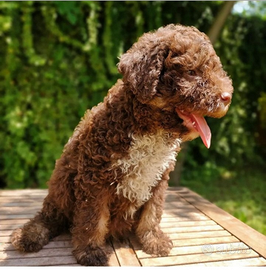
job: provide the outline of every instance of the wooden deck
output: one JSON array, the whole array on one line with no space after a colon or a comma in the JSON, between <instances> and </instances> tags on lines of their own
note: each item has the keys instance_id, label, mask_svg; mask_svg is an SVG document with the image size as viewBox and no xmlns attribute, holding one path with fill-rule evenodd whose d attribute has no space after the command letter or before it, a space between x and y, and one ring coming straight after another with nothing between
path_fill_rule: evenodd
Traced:
<instances>
[{"instance_id":1,"label":"wooden deck","mask_svg":"<svg viewBox=\"0 0 266 270\"><path fill-rule=\"evenodd\" d=\"M174 246L169 256L165 257L153 257L141 251L140 245L133 236L123 243L115 242L115 241L108 243L108 248L113 250L109 263L110 266L170 266L177 265L182 266L186 265L193 266L266 266L266 236L262 235L243 223L201 197L195 193L186 188L170 188L167 194L164 214L162 219L161 226L165 232L169 235L173 242ZM71 253L72 248L70 235L66 234L55 238L38 253L29 253L25 254L17 252L11 244L9 239L12 230L22 225L38 211L41 207L43 199L48 192L45 190L17 190L13 191L0 191L0 266L42 266L77 265L75 260Z\"/></svg>"}]
</instances>

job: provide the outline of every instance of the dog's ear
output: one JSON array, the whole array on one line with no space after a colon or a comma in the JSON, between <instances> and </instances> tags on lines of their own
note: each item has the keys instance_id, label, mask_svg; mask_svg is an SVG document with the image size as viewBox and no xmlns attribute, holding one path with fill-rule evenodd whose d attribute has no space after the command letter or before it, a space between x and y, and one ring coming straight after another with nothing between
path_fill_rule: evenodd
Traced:
<instances>
[{"instance_id":1,"label":"dog's ear","mask_svg":"<svg viewBox=\"0 0 266 270\"><path fill-rule=\"evenodd\" d=\"M166 54L164 45L158 38L156 41L156 37L150 38L151 34L146 34L140 38L138 42L133 45L127 52L120 57L120 61L118 64L118 68L119 72L123 75L123 80L125 83L129 83L130 88L136 96L139 101L143 103L150 101L157 91L156 89L163 66L164 59Z\"/></svg>"}]
</instances>

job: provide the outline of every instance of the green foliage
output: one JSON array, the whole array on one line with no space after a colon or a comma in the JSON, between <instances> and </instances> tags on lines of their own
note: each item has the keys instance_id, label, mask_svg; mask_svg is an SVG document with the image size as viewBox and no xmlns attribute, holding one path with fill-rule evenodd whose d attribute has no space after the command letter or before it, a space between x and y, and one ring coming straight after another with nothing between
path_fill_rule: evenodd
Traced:
<instances>
[{"instance_id":1,"label":"green foliage","mask_svg":"<svg viewBox=\"0 0 266 270\"><path fill-rule=\"evenodd\" d=\"M260 167L247 167L241 171L237 170L228 170L228 168L218 168L209 161L207 165L197 171L197 179L196 175L190 174L191 178L183 179L182 185L186 186L196 191L209 200L233 215L250 226L264 234L266 234L266 210L264 206L266 201L265 186L265 171Z\"/></svg>"},{"instance_id":2,"label":"green foliage","mask_svg":"<svg viewBox=\"0 0 266 270\"><path fill-rule=\"evenodd\" d=\"M262 93L261 96L258 101L259 101L259 105L260 119L262 128L266 130L266 93Z\"/></svg>"},{"instance_id":3,"label":"green foliage","mask_svg":"<svg viewBox=\"0 0 266 270\"><path fill-rule=\"evenodd\" d=\"M28 2L24 2L19 5L1 6L6 18L6 24L12 24L8 29L7 25L2 29L1 50L2 59L1 70L1 111L3 117L0 122L1 128L0 137L2 142L0 163L1 171L1 177L9 188L44 186L53 169L55 160L59 157L63 146L68 139L86 108L94 105L102 99L106 92L105 87L112 83L104 78L98 79L98 83L93 87L89 87L95 79L95 75L100 73L96 68L88 72L91 68L89 62L90 55L86 51L82 42L74 38L76 33L65 34L59 27L55 20L56 18L55 5L50 3L44 4ZM69 12L67 18L73 24L75 13ZM93 7L89 12L96 11L98 7ZM66 7L59 12L67 12ZM74 7L70 3L69 8ZM65 26L63 21L61 28Z\"/></svg>"},{"instance_id":4,"label":"green foliage","mask_svg":"<svg viewBox=\"0 0 266 270\"><path fill-rule=\"evenodd\" d=\"M233 11L236 13L239 12L241 12L242 16L249 17L255 16L260 18L264 20L266 20L266 5L265 1L238 1L238 2L235 6Z\"/></svg>"},{"instance_id":5,"label":"green foliage","mask_svg":"<svg viewBox=\"0 0 266 270\"><path fill-rule=\"evenodd\" d=\"M0 185L10 188L37 187L44 187L52 172L55 160L60 156L63 147L86 109L92 107L102 100L108 90L120 76L117 71L116 65L118 61L117 57L129 48L142 33L169 23L181 23L187 25L194 25L203 31L207 32L221 6L222 1L199 2L143 1L139 2L131 1L122 2L106 1L74 1L66 2L46 1L9 2L0 2L0 83L0 111L1 115L0 122ZM186 163L187 173L205 167L204 179L207 181L221 173L220 165L225 164L239 167L249 162L258 162L262 156L259 143L254 135L261 133L257 127L265 125L265 92L262 78L265 73L265 22L258 17L233 15L229 19L215 47L226 69L233 79L235 92L232 105L227 116L221 120L209 119L213 135L212 147L210 151L206 150L199 140L191 141ZM189 175L184 172L184 180ZM191 179L197 174L190 175Z\"/></svg>"}]
</instances>

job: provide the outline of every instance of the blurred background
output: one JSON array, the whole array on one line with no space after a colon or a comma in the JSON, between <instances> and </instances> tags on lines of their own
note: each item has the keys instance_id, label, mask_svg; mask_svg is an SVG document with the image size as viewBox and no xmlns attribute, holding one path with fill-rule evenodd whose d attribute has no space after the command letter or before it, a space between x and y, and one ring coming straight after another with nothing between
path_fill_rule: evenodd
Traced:
<instances>
[{"instance_id":1,"label":"blurred background","mask_svg":"<svg viewBox=\"0 0 266 270\"><path fill-rule=\"evenodd\" d=\"M179 1L105 2L101 1L65 2L48 1L6 2L0 1L0 142L0 188L10 189L25 188L45 188L54 167L55 161L60 157L63 147L86 110L101 101L109 89L120 76L117 70L118 57L129 48L143 33L170 23L193 25L210 36L216 51L232 80L235 89L232 104L227 115L221 119L207 119L212 132L212 145L208 151L199 139L184 145L184 149L179 156L176 170L171 176L170 185L187 186L266 235L266 163L266 3L259 1L230 2L220 1Z\"/></svg>"}]
</instances>

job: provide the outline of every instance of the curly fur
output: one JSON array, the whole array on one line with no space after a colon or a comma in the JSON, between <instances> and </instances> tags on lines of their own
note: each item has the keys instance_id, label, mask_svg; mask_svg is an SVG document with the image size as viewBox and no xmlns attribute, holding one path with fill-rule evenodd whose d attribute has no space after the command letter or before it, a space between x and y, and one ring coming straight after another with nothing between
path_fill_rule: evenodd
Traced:
<instances>
[{"instance_id":1,"label":"curly fur","mask_svg":"<svg viewBox=\"0 0 266 270\"><path fill-rule=\"evenodd\" d=\"M180 143L198 137L199 133L180 116L179 111L196 114L201 116L222 117L228 110L233 90L231 81L226 74L208 38L194 27L186 27L179 25L169 25L156 31L144 34L120 59L118 69L123 76L109 91L104 101L97 106L87 111L66 145L61 157L57 162L49 183L49 193L44 201L42 210L22 228L14 231L11 240L14 246L20 251L38 251L52 238L61 233L63 229L69 228L72 234L73 253L79 263L85 265L108 265L108 255L105 249L105 242L108 237L124 237L130 231L135 232L145 252L158 255L165 256L169 253L172 247L171 241L161 230L159 225L163 211L164 193L168 185L169 173L174 167L176 155L180 150Z\"/></svg>"},{"instance_id":2,"label":"curly fur","mask_svg":"<svg viewBox=\"0 0 266 270\"><path fill-rule=\"evenodd\" d=\"M116 189L116 194L121 194L139 207L152 196L151 188L156 186L158 181L160 181L163 173L168 167L170 162L174 162L176 157L176 149L180 142L179 138L169 145L167 145L167 134L163 134L161 131L152 135L145 135L141 137L133 138L130 151L128 157L116 161L115 165L121 168L123 173L125 176L122 182L117 184Z\"/></svg>"}]
</instances>

